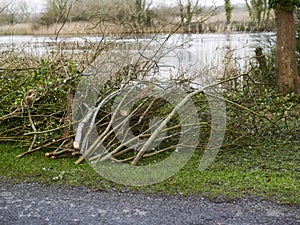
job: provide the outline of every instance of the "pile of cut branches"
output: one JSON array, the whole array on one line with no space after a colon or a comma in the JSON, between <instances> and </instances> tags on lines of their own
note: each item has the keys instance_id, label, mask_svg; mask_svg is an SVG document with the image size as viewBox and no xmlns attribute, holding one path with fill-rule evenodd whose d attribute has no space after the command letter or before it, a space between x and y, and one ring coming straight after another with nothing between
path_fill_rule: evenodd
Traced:
<instances>
[{"instance_id":1,"label":"pile of cut branches","mask_svg":"<svg viewBox=\"0 0 300 225\"><path fill-rule=\"evenodd\" d=\"M4 54L0 63L0 102L0 140L5 142L14 141L29 149L18 157L40 150L47 151L46 156L52 158L83 155L75 163L80 163L83 159L88 157L92 163L108 160L125 163L129 163L133 165L156 162L163 159L180 148L204 150L212 133L215 129L212 118L211 109L212 104L208 101L206 88L201 87L191 88L189 84L192 80L178 74L166 82L160 81L155 74L158 65L156 61L141 54L140 59L133 63L119 64L105 55L95 54L90 57L100 60L102 72L109 73L110 77L99 76L99 68L94 68L98 76L94 76L85 71L89 61L84 57L71 55L57 54L53 52L49 56L42 59L34 56L24 57L9 53ZM277 138L281 136L288 137L292 141L299 136L300 99L297 95L279 96L273 86L268 83L263 84L263 76L274 73L272 67L265 69L255 65L250 72L221 82L222 84L239 82L234 88L222 90L222 96L213 96L226 102L227 115L221 115L227 119L225 146L236 147L252 145L257 138ZM220 85L216 84L209 87L218 89ZM94 51L98 53L103 50L99 48Z\"/></svg>"}]
</instances>

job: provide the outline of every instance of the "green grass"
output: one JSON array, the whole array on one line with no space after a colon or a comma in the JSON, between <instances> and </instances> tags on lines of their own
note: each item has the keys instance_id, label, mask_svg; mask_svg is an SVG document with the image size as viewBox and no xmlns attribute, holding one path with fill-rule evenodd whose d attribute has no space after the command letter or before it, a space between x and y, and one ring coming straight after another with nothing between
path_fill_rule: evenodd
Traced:
<instances>
[{"instance_id":1,"label":"green grass","mask_svg":"<svg viewBox=\"0 0 300 225\"><path fill-rule=\"evenodd\" d=\"M53 183L60 185L77 186L84 186L91 189L101 189L114 188L117 190L136 190L148 193L191 195L203 196L213 200L223 201L229 201L243 198L258 197L283 204L300 204L300 160L299 156L300 148L298 144L292 143L284 143L279 141L276 143L269 143L253 148L248 148L236 150L224 149L220 152L215 162L206 170L201 172L197 169L199 166L200 153L196 153L185 167L177 174L162 183L144 187L126 187L118 185L104 179L99 175L86 163L75 165L73 159L68 158L53 160L43 157L44 152L37 152L20 159L15 157L25 150L8 144L0 144L0 159L1 163L0 170L0 177L6 179L10 179L15 182L27 181L44 183L48 184Z\"/></svg>"}]
</instances>

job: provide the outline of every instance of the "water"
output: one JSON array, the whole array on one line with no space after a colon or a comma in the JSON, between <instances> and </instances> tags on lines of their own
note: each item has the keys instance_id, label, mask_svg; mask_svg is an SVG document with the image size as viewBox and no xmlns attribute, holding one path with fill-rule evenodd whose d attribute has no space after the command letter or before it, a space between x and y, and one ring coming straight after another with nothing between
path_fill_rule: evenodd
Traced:
<instances>
[{"instance_id":1,"label":"water","mask_svg":"<svg viewBox=\"0 0 300 225\"><path fill-rule=\"evenodd\" d=\"M181 35L183 34L174 35L167 43L168 46L176 46L160 60L162 67L161 71L162 77L161 79L172 76L172 78L179 76L184 79L192 77L195 78L197 84L202 84L206 85L221 79L226 79L239 75L237 74L247 73L251 68L250 64L254 64L257 63L255 57L255 49L258 47L263 47L265 54L275 42L275 33L262 33L248 34L242 33L240 34L190 34ZM187 75L182 77L182 74L186 74Z\"/></svg>"},{"instance_id":2,"label":"water","mask_svg":"<svg viewBox=\"0 0 300 225\"><path fill-rule=\"evenodd\" d=\"M0 37L0 50L2 54L5 52L14 52L19 54L28 53L41 57L49 54L53 51L62 51L69 54L81 54L85 51L83 47L92 43L98 43L102 41L112 42L120 46L114 51L119 52L125 52L126 58L130 63L130 57L137 57L141 51L144 55L155 59L159 68L159 74L162 78L172 79L185 73L187 77L197 76L199 82L210 82L214 80L222 78L228 69L228 65L240 73L248 72L249 68L249 63L254 57L254 51L256 47L270 47L274 42L269 40L275 39L274 33L241 33L239 34L175 34L165 42L167 35L150 36L135 38L131 38L89 37L76 37L56 38L40 36L4 36ZM58 43L66 45L71 44L72 48L58 49ZM161 54L156 54L159 48ZM162 43L164 43L164 47L161 50Z\"/></svg>"}]
</instances>

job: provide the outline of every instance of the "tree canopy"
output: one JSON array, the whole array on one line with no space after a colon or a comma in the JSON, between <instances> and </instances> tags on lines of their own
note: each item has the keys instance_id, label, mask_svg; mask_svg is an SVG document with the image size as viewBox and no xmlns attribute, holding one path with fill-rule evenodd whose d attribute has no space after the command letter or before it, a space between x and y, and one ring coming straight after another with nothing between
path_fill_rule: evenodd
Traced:
<instances>
[{"instance_id":1,"label":"tree canopy","mask_svg":"<svg viewBox=\"0 0 300 225\"><path fill-rule=\"evenodd\" d=\"M300 1L298 0L269 0L269 3L272 8L276 8L274 7L278 4L282 4L280 5L285 8L283 9L286 11L293 11L295 8L295 6L300 7Z\"/></svg>"}]
</instances>

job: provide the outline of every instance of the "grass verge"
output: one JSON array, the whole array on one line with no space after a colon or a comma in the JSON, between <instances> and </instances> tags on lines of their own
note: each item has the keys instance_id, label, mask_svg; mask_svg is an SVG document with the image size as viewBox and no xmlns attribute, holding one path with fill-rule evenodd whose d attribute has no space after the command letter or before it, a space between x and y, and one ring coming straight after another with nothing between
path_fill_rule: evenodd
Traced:
<instances>
[{"instance_id":1,"label":"grass verge","mask_svg":"<svg viewBox=\"0 0 300 225\"><path fill-rule=\"evenodd\" d=\"M100 190L113 188L119 190L139 191L149 193L169 194L192 195L200 195L212 200L225 201L229 201L243 198L256 197L266 199L283 204L300 204L300 176L299 153L300 149L299 145L290 142L286 143L278 140L276 143L265 143L254 147L235 150L229 149L223 149L219 154L215 162L206 170L201 172L197 169L199 166L200 153L196 153L189 162L179 173L160 184L144 187L126 187L115 184L102 178L86 163L78 165L74 165L74 159L66 158L53 160L43 157L43 152L37 152L23 158L17 160L16 156L25 150L9 144L0 144L0 159L1 163L0 170L0 177L6 179L10 179L15 182L29 181L47 184L54 183L58 185L77 186L84 186L90 189Z\"/></svg>"}]
</instances>

